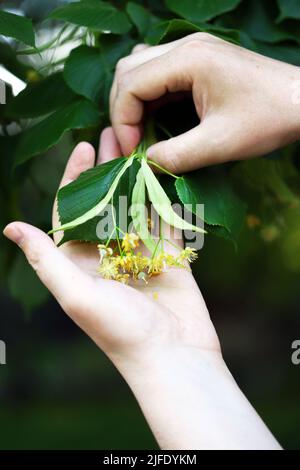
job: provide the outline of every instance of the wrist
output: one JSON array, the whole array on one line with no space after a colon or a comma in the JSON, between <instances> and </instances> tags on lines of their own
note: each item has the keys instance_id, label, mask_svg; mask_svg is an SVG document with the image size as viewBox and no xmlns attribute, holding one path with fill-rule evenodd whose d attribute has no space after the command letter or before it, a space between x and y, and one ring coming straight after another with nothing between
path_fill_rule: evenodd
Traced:
<instances>
[{"instance_id":1,"label":"wrist","mask_svg":"<svg viewBox=\"0 0 300 470\"><path fill-rule=\"evenodd\" d=\"M148 395L151 396L153 392L148 386L149 383L154 384L157 392L161 389L179 385L182 381L184 377L189 381L196 377L198 381L202 376L217 372L231 377L220 350L209 350L194 346L164 343L163 345L156 345L153 347L148 347L129 355L115 356L111 358L115 365L135 394L138 400Z\"/></svg>"},{"instance_id":2,"label":"wrist","mask_svg":"<svg viewBox=\"0 0 300 470\"><path fill-rule=\"evenodd\" d=\"M284 129L283 141L283 145L291 143L300 140L300 67L290 66L289 73L286 77L286 81L283 85L283 89L285 89L282 115L286 117L286 125Z\"/></svg>"},{"instance_id":3,"label":"wrist","mask_svg":"<svg viewBox=\"0 0 300 470\"><path fill-rule=\"evenodd\" d=\"M141 358L116 364L131 388L138 401L147 421L161 448L166 450L225 449L278 449L279 446L254 410L244 396L236 384L223 359L220 350L204 350L191 346L166 345L155 351L145 351Z\"/></svg>"}]
</instances>

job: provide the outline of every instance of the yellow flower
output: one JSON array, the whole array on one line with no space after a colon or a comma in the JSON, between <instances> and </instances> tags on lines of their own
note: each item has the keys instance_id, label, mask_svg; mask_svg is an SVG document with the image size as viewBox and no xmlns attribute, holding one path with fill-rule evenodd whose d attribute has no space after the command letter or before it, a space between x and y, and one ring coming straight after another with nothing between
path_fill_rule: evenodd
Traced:
<instances>
[{"instance_id":1,"label":"yellow flower","mask_svg":"<svg viewBox=\"0 0 300 470\"><path fill-rule=\"evenodd\" d=\"M140 273L139 271L138 277L137 275L138 280L142 280L143 281L147 284L148 284L147 278L147 274L145 272L141 271Z\"/></svg>"},{"instance_id":2,"label":"yellow flower","mask_svg":"<svg viewBox=\"0 0 300 470\"><path fill-rule=\"evenodd\" d=\"M167 271L167 267L175 267L186 268L185 261L191 262L198 257L194 249L187 247L180 252L179 256L175 257L174 255L162 251L153 256L145 256L140 252L135 253L134 249L138 246L139 237L133 233L127 234L124 237L122 244L125 253L115 254L113 250L105 245L99 244L98 248L100 255L100 265L97 271L106 279L113 279L126 284L128 283L130 278L137 280L143 280L146 284L150 277Z\"/></svg>"},{"instance_id":3,"label":"yellow flower","mask_svg":"<svg viewBox=\"0 0 300 470\"><path fill-rule=\"evenodd\" d=\"M158 292L153 292L153 299L157 301L158 299Z\"/></svg>"},{"instance_id":4,"label":"yellow flower","mask_svg":"<svg viewBox=\"0 0 300 470\"><path fill-rule=\"evenodd\" d=\"M122 243L122 248L126 251L124 252L129 252L139 246L139 236L134 233L129 233L131 234L126 233L123 238Z\"/></svg>"},{"instance_id":5,"label":"yellow flower","mask_svg":"<svg viewBox=\"0 0 300 470\"><path fill-rule=\"evenodd\" d=\"M148 273L152 275L160 274L161 273L165 271L166 271L167 264L163 253L159 254L161 255L155 256L149 259L148 269Z\"/></svg>"},{"instance_id":6,"label":"yellow flower","mask_svg":"<svg viewBox=\"0 0 300 470\"><path fill-rule=\"evenodd\" d=\"M100 263L102 263L103 259L103 258L107 257L112 256L113 252L113 251L110 247L106 247L108 246L102 244L98 244L97 247L99 252L100 258Z\"/></svg>"},{"instance_id":7,"label":"yellow flower","mask_svg":"<svg viewBox=\"0 0 300 470\"><path fill-rule=\"evenodd\" d=\"M98 269L99 274L101 274L104 279L116 279L119 273L116 265L113 259L111 258L104 258Z\"/></svg>"},{"instance_id":8,"label":"yellow flower","mask_svg":"<svg viewBox=\"0 0 300 470\"><path fill-rule=\"evenodd\" d=\"M165 252L164 257L166 262L168 266L172 267L173 266L180 266L180 264L177 259L173 255L166 253Z\"/></svg>"},{"instance_id":9,"label":"yellow flower","mask_svg":"<svg viewBox=\"0 0 300 470\"><path fill-rule=\"evenodd\" d=\"M130 275L128 274L118 274L115 279L116 280L119 282L124 283L122 284L126 284L130 281L129 280Z\"/></svg>"},{"instance_id":10,"label":"yellow flower","mask_svg":"<svg viewBox=\"0 0 300 470\"><path fill-rule=\"evenodd\" d=\"M187 247L183 250L182 250L178 258L177 258L179 262L186 260L190 263L197 259L198 256L196 250L192 248L188 247Z\"/></svg>"},{"instance_id":11,"label":"yellow flower","mask_svg":"<svg viewBox=\"0 0 300 470\"><path fill-rule=\"evenodd\" d=\"M150 231L154 228L154 222L150 219L152 218L147 218L147 222L148 228Z\"/></svg>"}]
</instances>

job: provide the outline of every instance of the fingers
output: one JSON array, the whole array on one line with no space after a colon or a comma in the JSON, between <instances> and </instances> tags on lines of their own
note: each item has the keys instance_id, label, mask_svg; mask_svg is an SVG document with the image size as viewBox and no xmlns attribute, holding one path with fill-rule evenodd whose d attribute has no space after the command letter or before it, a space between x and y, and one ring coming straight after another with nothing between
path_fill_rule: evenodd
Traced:
<instances>
[{"instance_id":1,"label":"fingers","mask_svg":"<svg viewBox=\"0 0 300 470\"><path fill-rule=\"evenodd\" d=\"M147 155L150 159L155 161L166 169L175 174L188 172L210 164L219 163L222 155L222 146L226 144L221 140L224 135L224 130L227 127L220 127L211 119L202 123L185 133L167 140L159 142L151 146L147 151ZM218 127L220 131L218 136Z\"/></svg>"},{"instance_id":2,"label":"fingers","mask_svg":"<svg viewBox=\"0 0 300 470\"><path fill-rule=\"evenodd\" d=\"M142 120L143 114L143 101L151 101L159 98L168 92L186 91L192 89L192 77L187 59L183 54L183 49L181 46L179 54L179 49L174 49L139 66L126 72L120 79L116 97L112 107L111 120L119 142L124 153L127 154L132 151L132 144L137 145L140 136L139 125ZM183 62L184 57L185 65Z\"/></svg>"},{"instance_id":3,"label":"fingers","mask_svg":"<svg viewBox=\"0 0 300 470\"><path fill-rule=\"evenodd\" d=\"M120 147L112 127L108 127L102 131L100 138L99 149L97 161L97 164L104 163L113 159L121 156L122 154Z\"/></svg>"},{"instance_id":4,"label":"fingers","mask_svg":"<svg viewBox=\"0 0 300 470\"><path fill-rule=\"evenodd\" d=\"M61 187L78 178L79 175L84 171L94 166L95 158L95 151L92 145L86 142L80 142L74 149L67 163L63 177L61 181L60 186Z\"/></svg>"},{"instance_id":5,"label":"fingers","mask_svg":"<svg viewBox=\"0 0 300 470\"><path fill-rule=\"evenodd\" d=\"M148 49L150 46L146 44L142 43L141 44L137 44L132 50L131 54L135 54L144 50Z\"/></svg>"},{"instance_id":6,"label":"fingers","mask_svg":"<svg viewBox=\"0 0 300 470\"><path fill-rule=\"evenodd\" d=\"M110 95L110 113L114 129L124 154L130 154L134 148L139 143L142 134L139 126L131 123L128 126L126 122L119 126L115 125L113 117L115 104L118 97L120 88L122 92L122 77L126 74L140 66L146 64L154 59L159 57L188 43L199 37L203 33L197 33L187 37L162 45L151 47L141 44L137 45L133 50L133 53L129 56L120 60L117 65L116 72ZM146 70L141 72L143 82L145 79L152 89L152 79L159 71L159 63L153 63L153 67L151 67L151 76L147 75ZM134 115L136 121L140 124L143 111L142 104L136 112L133 108L133 113L137 112L136 116ZM138 101L143 100L139 96ZM184 64L182 64L182 71L184 68Z\"/></svg>"},{"instance_id":7,"label":"fingers","mask_svg":"<svg viewBox=\"0 0 300 470\"><path fill-rule=\"evenodd\" d=\"M59 187L62 187L66 185L77 178L82 172L94 166L95 156L95 151L92 145L86 142L81 142L76 146L71 155L66 166L65 171L63 176ZM59 220L57 208L57 199L55 199L53 210L52 223L53 227L59 226ZM55 244L59 242L62 236L61 232L57 232L54 234L54 238Z\"/></svg>"},{"instance_id":8,"label":"fingers","mask_svg":"<svg viewBox=\"0 0 300 470\"><path fill-rule=\"evenodd\" d=\"M37 228L21 222L15 222L8 225L4 231L4 235L19 246L24 253L29 263L36 272L42 282L51 292L63 308L68 314L72 309L72 305L79 302L74 286L78 286L84 290L87 286L89 280L85 274L63 254L63 252L56 247L51 238Z\"/></svg>"},{"instance_id":9,"label":"fingers","mask_svg":"<svg viewBox=\"0 0 300 470\"><path fill-rule=\"evenodd\" d=\"M42 282L49 290L57 300L63 309L71 318L79 326L103 349L114 345L118 347L121 337L126 330L133 331L139 329L153 308L153 303L145 301L143 295L119 283L89 276L80 270L61 250L56 247L51 238L37 228L21 222L15 222L8 225L3 232L5 236L18 245L24 253L29 263L33 268Z\"/></svg>"}]
</instances>

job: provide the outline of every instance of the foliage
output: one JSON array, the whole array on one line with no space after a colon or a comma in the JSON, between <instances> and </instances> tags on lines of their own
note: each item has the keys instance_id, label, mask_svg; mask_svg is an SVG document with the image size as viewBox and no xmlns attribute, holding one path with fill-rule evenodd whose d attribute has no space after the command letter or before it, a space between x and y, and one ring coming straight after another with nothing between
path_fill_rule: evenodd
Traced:
<instances>
[{"instance_id":1,"label":"foliage","mask_svg":"<svg viewBox=\"0 0 300 470\"><path fill-rule=\"evenodd\" d=\"M54 189L67 152L80 139L90 140L96 147L100 130L109 123L108 96L116 63L122 56L127 55L135 44L145 42L154 45L176 39L196 31L205 31L269 56L300 66L300 13L298 0L247 0L184 1L177 0L117 1L82 0L74 3L67 3L54 10L43 21L33 24L36 32L47 25L52 32L51 41L41 44L36 40L31 19L0 11L0 33L12 39L0 41L1 63L28 85L16 98L9 95L7 105L0 105L1 133L0 137L1 219L2 226L16 218L33 222L48 231ZM293 207L299 203L299 178L296 160L297 147L293 146L258 160L204 169L171 182L163 178L162 183L171 200L194 204L205 203L205 220L207 231L236 242L247 215L248 226L259 225L259 233L272 224L282 233L284 209ZM23 280L28 274L10 245L1 237L0 258L1 264L0 275L14 296L30 309L37 303L23 286ZM95 232L96 219L92 219L66 233L64 239L92 239L90 234ZM132 192L139 167L135 162L121 178L120 195ZM174 113L166 110L160 123L174 134L180 132L180 123L174 121ZM112 164L111 173L107 172L107 186L103 185L97 195L90 186L93 202L101 201L113 179L116 169ZM64 45L72 49L64 59L55 60L55 51ZM93 179L104 169L89 172ZM72 220L71 214L63 216L62 223ZM42 294L35 296L42 301L46 295ZM40 289L34 279L34 289Z\"/></svg>"}]
</instances>

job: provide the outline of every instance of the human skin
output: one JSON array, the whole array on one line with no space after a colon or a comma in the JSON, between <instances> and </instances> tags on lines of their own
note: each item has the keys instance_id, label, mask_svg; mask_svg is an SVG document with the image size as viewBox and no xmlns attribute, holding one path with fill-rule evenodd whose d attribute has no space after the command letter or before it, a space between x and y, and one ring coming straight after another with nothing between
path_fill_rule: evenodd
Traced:
<instances>
[{"instance_id":1,"label":"human skin","mask_svg":"<svg viewBox=\"0 0 300 470\"><path fill-rule=\"evenodd\" d=\"M120 60L117 67L110 98L110 109L112 124L123 153L128 155L141 139L143 130L143 119L144 105L160 99L167 93L191 91L200 124L183 134L155 144L148 149L148 156L158 163L174 173L186 172L208 165L263 155L300 138L300 68L292 65L268 58L225 41L206 33L196 33L176 41L153 47L142 45L136 46L131 55Z\"/></svg>"},{"instance_id":2,"label":"human skin","mask_svg":"<svg viewBox=\"0 0 300 470\"><path fill-rule=\"evenodd\" d=\"M159 276L152 277L147 284L127 286L112 280L101 279L97 272L99 256L95 245L76 242L70 242L59 248L55 244L59 239L59 234L55 234L55 242L39 229L21 222L14 222L5 227L4 234L22 249L28 261L66 313L99 347L110 359L130 386L159 444L162 449L280 449L279 445L236 384L223 359L219 341L201 293L189 268L183 269L172 268ZM62 181L62 186L77 178L81 172L94 165L95 155L93 147L86 143L81 143L74 150L67 165ZM112 128L108 128L102 134L97 164L119 156L121 151ZM58 226L56 206L53 207L53 225ZM172 252L177 249L166 243L166 249ZM182 246L177 234L173 241Z\"/></svg>"}]
</instances>

